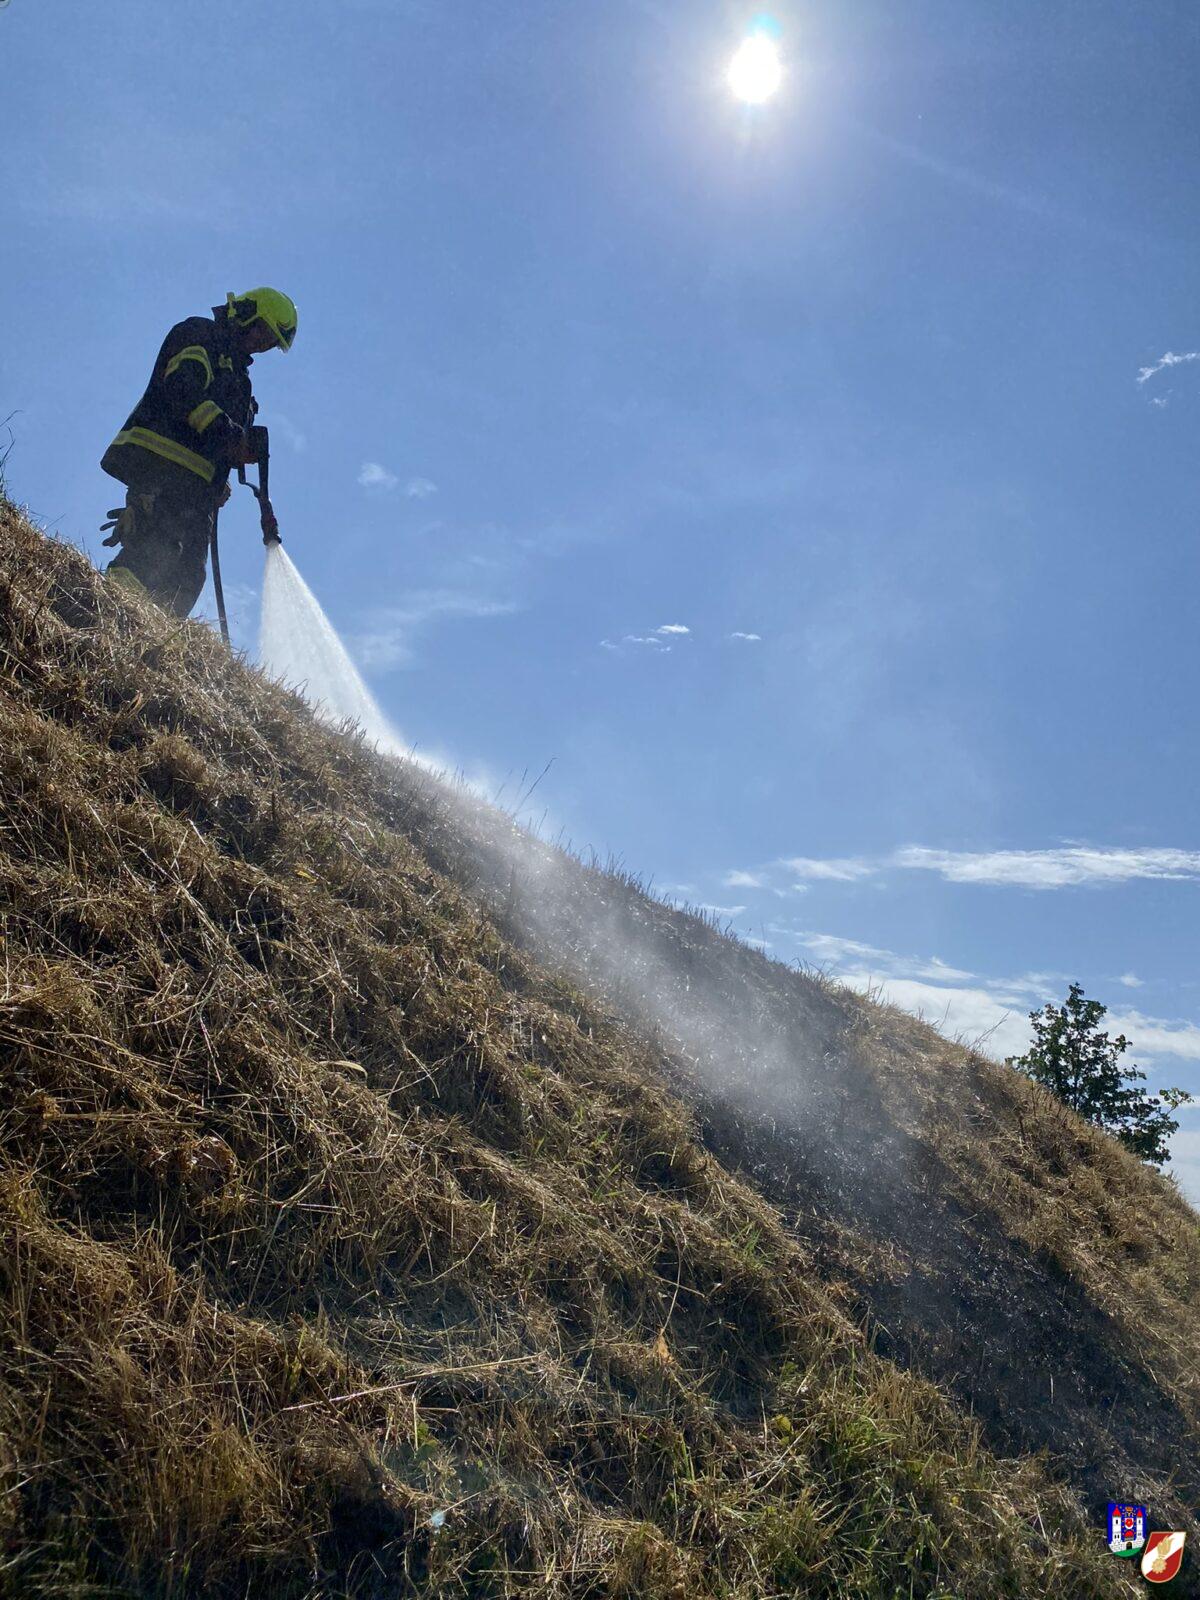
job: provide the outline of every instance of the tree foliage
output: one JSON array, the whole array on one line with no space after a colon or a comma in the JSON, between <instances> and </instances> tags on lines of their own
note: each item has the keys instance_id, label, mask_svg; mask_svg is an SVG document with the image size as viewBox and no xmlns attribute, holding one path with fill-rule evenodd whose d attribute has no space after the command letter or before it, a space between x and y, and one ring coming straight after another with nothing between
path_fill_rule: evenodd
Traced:
<instances>
[{"instance_id":1,"label":"tree foliage","mask_svg":"<svg viewBox=\"0 0 1200 1600\"><path fill-rule=\"evenodd\" d=\"M1066 1003L1057 1007L1047 1004L1041 1012L1030 1012L1035 1039L1025 1056L1008 1058L1008 1063L1045 1086L1080 1115L1115 1135L1121 1143L1141 1158L1159 1166L1170 1160L1168 1140L1180 1125L1168 1114L1193 1098L1180 1088L1163 1089L1153 1098L1137 1087L1147 1076L1135 1066L1125 1067L1119 1061L1129 1042L1122 1034L1112 1040L1100 1025L1108 1009L1101 1002L1085 999L1082 987L1072 983Z\"/></svg>"}]
</instances>

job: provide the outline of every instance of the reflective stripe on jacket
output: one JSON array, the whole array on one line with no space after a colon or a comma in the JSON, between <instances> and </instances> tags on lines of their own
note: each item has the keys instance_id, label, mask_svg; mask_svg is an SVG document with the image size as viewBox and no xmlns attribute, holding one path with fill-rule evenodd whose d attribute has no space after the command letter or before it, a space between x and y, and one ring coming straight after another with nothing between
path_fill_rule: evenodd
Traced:
<instances>
[{"instance_id":1,"label":"reflective stripe on jacket","mask_svg":"<svg viewBox=\"0 0 1200 1600\"><path fill-rule=\"evenodd\" d=\"M229 445L252 420L256 409L249 374L250 357L237 351L226 324L212 318L193 316L174 326L161 345L147 389L101 460L102 469L129 486L149 478L172 478L179 468L181 484L198 479L218 490L229 473Z\"/></svg>"}]
</instances>

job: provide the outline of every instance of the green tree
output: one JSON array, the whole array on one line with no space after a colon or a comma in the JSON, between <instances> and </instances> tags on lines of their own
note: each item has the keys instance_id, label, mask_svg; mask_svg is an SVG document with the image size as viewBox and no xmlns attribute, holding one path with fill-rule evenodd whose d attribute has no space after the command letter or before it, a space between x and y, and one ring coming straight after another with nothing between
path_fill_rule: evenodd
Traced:
<instances>
[{"instance_id":1,"label":"green tree","mask_svg":"<svg viewBox=\"0 0 1200 1600\"><path fill-rule=\"evenodd\" d=\"M1085 999L1081 985L1072 984L1066 1002L1058 1007L1047 1004L1041 1012L1030 1012L1035 1038L1026 1055L1008 1058L1008 1063L1051 1090L1081 1116L1107 1130L1136 1155L1158 1166L1171 1159L1166 1143L1180 1125L1168 1114L1193 1098L1179 1088L1161 1089L1157 1097L1148 1096L1136 1085L1147 1077L1135 1067L1122 1067L1119 1059L1129 1044L1122 1034L1112 1040L1099 1026L1108 1009L1098 1001Z\"/></svg>"}]
</instances>

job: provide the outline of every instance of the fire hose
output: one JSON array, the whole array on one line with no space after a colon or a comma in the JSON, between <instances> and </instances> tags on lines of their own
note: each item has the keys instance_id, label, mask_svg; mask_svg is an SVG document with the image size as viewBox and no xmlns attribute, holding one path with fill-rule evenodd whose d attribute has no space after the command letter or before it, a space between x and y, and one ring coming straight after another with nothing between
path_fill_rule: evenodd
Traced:
<instances>
[{"instance_id":1,"label":"fire hose","mask_svg":"<svg viewBox=\"0 0 1200 1600\"><path fill-rule=\"evenodd\" d=\"M252 425L246 431L246 439L249 450L250 463L258 468L258 483L248 480L245 463L240 463L237 468L238 481L251 489L259 504L261 527L264 545L282 544L278 524L269 496L269 435L266 426ZM225 606L220 568L218 537L219 508L215 508L211 527L210 548L214 589L222 637L226 647L231 646Z\"/></svg>"}]
</instances>

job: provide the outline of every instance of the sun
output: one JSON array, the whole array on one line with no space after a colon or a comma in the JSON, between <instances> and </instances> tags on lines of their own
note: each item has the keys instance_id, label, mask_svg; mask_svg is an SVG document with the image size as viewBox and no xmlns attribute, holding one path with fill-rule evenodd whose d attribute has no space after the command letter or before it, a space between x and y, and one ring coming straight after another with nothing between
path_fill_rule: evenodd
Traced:
<instances>
[{"instance_id":1,"label":"sun","mask_svg":"<svg viewBox=\"0 0 1200 1600\"><path fill-rule=\"evenodd\" d=\"M783 71L778 49L773 39L765 32L755 31L745 39L733 57L728 70L728 82L735 96L747 104L760 104L770 99L780 87Z\"/></svg>"}]
</instances>

